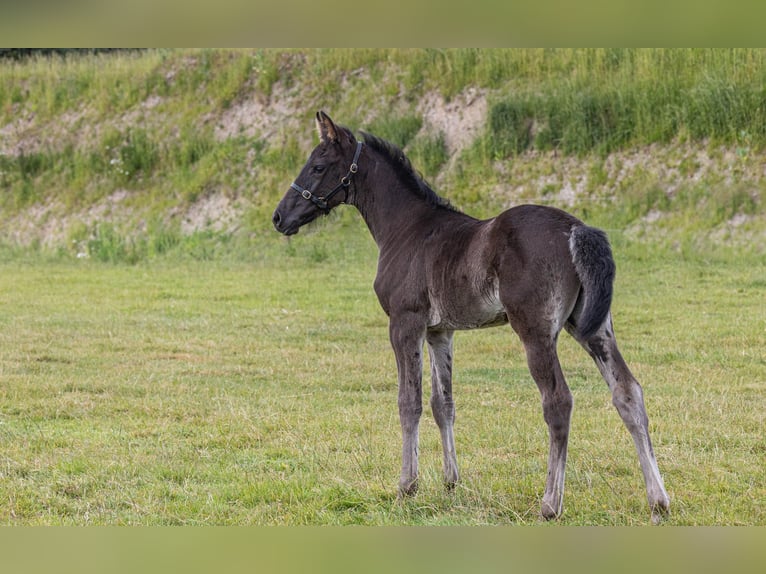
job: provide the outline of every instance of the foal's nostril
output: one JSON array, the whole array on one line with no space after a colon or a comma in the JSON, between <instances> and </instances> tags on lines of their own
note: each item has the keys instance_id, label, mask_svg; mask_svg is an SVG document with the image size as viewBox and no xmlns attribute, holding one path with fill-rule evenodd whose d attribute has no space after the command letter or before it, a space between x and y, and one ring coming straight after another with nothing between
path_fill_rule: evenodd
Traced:
<instances>
[{"instance_id":1,"label":"foal's nostril","mask_svg":"<svg viewBox=\"0 0 766 574\"><path fill-rule=\"evenodd\" d=\"M277 227L278 227L281 221L281 216L279 212L275 211L272 218L273 224Z\"/></svg>"}]
</instances>

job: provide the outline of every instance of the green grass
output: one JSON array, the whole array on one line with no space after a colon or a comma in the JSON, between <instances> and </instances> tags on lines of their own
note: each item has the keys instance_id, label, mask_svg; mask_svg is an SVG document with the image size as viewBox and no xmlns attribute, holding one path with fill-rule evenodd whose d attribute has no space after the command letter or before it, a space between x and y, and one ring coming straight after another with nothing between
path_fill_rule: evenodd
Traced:
<instances>
[{"instance_id":1,"label":"green grass","mask_svg":"<svg viewBox=\"0 0 766 574\"><path fill-rule=\"evenodd\" d=\"M247 261L161 259L130 266L4 254L0 269L0 523L15 524L535 524L545 477L547 437L537 392L527 372L520 344L508 328L458 334L456 341L457 446L463 481L452 495L441 489L439 434L426 406L421 433L421 490L415 499L401 503L395 497L400 452L394 359L389 349L386 320L370 288L375 268L375 247L357 218L338 218L288 240L265 236ZM758 259L694 260L617 241L618 277L614 309L616 327L624 355L643 384L658 461L673 501L671 525L765 524L764 413L766 383L763 261ZM590 359L566 336L559 351L575 400L563 524L635 525L649 523L644 490L633 446Z\"/></svg>"}]
</instances>

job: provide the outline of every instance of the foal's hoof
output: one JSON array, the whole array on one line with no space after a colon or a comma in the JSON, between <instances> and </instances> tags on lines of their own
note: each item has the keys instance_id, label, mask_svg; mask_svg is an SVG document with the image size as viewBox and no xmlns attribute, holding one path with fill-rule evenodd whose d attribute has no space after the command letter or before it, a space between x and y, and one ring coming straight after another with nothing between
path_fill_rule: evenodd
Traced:
<instances>
[{"instance_id":1,"label":"foal's hoof","mask_svg":"<svg viewBox=\"0 0 766 574\"><path fill-rule=\"evenodd\" d=\"M541 508L541 518L547 521L555 520L559 518L562 512L561 508L554 508L550 503L543 501Z\"/></svg>"},{"instance_id":2,"label":"foal's hoof","mask_svg":"<svg viewBox=\"0 0 766 574\"><path fill-rule=\"evenodd\" d=\"M670 513L669 506L669 500L664 500L661 502L653 505L651 509L651 521L653 525L657 525L661 524L664 520L668 518Z\"/></svg>"},{"instance_id":3,"label":"foal's hoof","mask_svg":"<svg viewBox=\"0 0 766 574\"><path fill-rule=\"evenodd\" d=\"M398 489L398 495L399 499L402 499L414 497L416 495L418 488L418 482L417 478L409 480L404 480L400 481Z\"/></svg>"}]
</instances>

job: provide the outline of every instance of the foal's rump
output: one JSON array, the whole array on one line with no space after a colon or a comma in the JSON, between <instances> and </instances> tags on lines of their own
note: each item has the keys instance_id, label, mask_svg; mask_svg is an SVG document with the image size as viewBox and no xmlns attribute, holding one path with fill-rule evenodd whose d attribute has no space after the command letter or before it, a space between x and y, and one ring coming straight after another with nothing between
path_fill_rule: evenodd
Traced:
<instances>
[{"instance_id":1,"label":"foal's rump","mask_svg":"<svg viewBox=\"0 0 766 574\"><path fill-rule=\"evenodd\" d=\"M521 319L516 323L526 330L535 326L557 333L568 321L580 337L587 339L602 325L610 309L615 268L608 240L603 231L586 225L574 216L556 208L536 205L522 205L505 211L492 221L492 243L497 252L495 257L500 287L500 295L515 329L514 318Z\"/></svg>"}]
</instances>

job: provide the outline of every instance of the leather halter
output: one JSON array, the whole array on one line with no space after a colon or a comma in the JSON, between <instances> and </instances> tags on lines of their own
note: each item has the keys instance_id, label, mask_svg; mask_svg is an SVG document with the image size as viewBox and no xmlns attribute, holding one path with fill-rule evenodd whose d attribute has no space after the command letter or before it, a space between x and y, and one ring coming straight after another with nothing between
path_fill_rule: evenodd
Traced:
<instances>
[{"instance_id":1,"label":"leather halter","mask_svg":"<svg viewBox=\"0 0 766 574\"><path fill-rule=\"evenodd\" d=\"M320 209L324 211L329 211L328 206L328 201L342 189L345 190L346 196L343 202L345 203L353 174L357 173L358 167L358 162L361 151L363 145L363 141L358 141L354 156L348 172L345 176L341 178L340 183L325 196L317 196L310 191L293 182L290 187L301 195L305 199L311 201Z\"/></svg>"}]
</instances>

